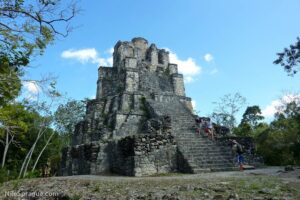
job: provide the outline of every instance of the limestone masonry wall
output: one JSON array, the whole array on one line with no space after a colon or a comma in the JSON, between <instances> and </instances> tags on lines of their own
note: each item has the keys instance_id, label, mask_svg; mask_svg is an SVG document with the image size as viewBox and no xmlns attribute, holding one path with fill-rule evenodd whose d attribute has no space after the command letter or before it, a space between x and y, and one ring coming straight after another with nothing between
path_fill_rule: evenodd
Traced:
<instances>
[{"instance_id":1,"label":"limestone masonry wall","mask_svg":"<svg viewBox=\"0 0 300 200\"><path fill-rule=\"evenodd\" d=\"M145 134L147 135L133 136L129 136L122 139L116 144L114 145L112 153L111 167L111 171L119 174L133 176L144 176L151 175L159 173L177 172L177 164L176 151L177 147L173 136L169 135L157 135Z\"/></svg>"}]
</instances>

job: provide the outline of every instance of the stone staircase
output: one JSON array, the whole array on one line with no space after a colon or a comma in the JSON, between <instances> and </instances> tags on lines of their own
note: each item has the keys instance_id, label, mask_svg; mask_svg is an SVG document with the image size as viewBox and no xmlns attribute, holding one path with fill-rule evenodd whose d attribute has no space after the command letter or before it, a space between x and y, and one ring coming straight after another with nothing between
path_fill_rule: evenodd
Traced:
<instances>
[{"instance_id":1,"label":"stone staircase","mask_svg":"<svg viewBox=\"0 0 300 200\"><path fill-rule=\"evenodd\" d=\"M221 145L216 141L212 141L206 136L204 132L198 134L195 128L196 126L194 117L192 114L178 99L174 98L173 100L167 103L150 100L147 101L157 115L169 115L171 118L172 128L172 132L176 139L179 152L182 156L186 164L182 164L181 171L196 173L206 172L213 171L224 171L237 170L233 163L233 158L230 147Z\"/></svg>"}]
</instances>

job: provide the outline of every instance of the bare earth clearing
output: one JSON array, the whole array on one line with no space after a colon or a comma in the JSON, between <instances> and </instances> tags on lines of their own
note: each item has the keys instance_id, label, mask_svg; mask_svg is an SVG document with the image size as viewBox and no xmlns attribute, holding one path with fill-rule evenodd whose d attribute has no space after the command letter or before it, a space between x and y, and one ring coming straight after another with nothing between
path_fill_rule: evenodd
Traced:
<instances>
[{"instance_id":1,"label":"bare earth clearing","mask_svg":"<svg viewBox=\"0 0 300 200\"><path fill-rule=\"evenodd\" d=\"M95 176L89 175L62 177L27 179L19 181L11 181L0 186L0 198L3 199L247 199L300 199L300 168L296 167L294 171L284 172L283 167L269 167L255 170L247 170L243 172L236 171L234 172L221 172L198 174L189 175L183 174L171 174L154 177L144 177L140 178L136 177L110 176Z\"/></svg>"}]
</instances>

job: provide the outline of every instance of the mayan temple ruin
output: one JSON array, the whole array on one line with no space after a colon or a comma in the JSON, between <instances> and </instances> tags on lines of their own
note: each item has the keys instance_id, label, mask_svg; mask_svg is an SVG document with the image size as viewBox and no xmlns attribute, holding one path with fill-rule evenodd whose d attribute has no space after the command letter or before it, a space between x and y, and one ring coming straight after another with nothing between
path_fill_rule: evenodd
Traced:
<instances>
[{"instance_id":1,"label":"mayan temple ruin","mask_svg":"<svg viewBox=\"0 0 300 200\"><path fill-rule=\"evenodd\" d=\"M114 48L113 59L113 67L99 66L96 99L88 101L84 120L77 124L71 146L63 150L62 175L97 174L113 173L132 176L144 176L156 174L173 172L194 173L213 171L234 170L234 165L230 146L209 139L203 135L196 134L195 127L195 117L192 111L191 97L186 98L183 75L178 73L178 65L169 62L169 54L166 50L157 48L155 44L149 45L147 40L140 38L135 38L130 42L117 42Z\"/></svg>"}]
</instances>

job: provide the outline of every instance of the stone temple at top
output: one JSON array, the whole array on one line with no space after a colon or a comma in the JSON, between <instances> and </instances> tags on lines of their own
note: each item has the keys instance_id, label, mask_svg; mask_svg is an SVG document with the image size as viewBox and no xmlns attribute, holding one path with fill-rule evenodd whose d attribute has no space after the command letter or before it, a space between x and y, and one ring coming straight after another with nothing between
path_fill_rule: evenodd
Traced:
<instances>
[{"instance_id":1,"label":"stone temple at top","mask_svg":"<svg viewBox=\"0 0 300 200\"><path fill-rule=\"evenodd\" d=\"M210 140L205 136L197 134L195 130L195 117L192 111L191 98L185 96L185 91L183 75L178 73L178 67L176 63L170 63L169 54L166 50L157 48L155 44L149 44L145 38L134 38L129 42L117 42L114 48L112 67L99 66L96 98L87 102L85 119L77 124L73 135L71 147L64 149L61 171L62 175L93 174L114 173L132 176L144 176L160 173L177 172L196 173L206 171L229 170L233 168L231 151L229 147Z\"/></svg>"}]
</instances>

